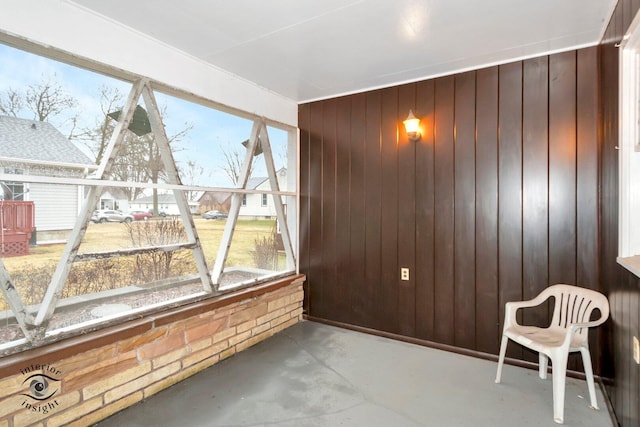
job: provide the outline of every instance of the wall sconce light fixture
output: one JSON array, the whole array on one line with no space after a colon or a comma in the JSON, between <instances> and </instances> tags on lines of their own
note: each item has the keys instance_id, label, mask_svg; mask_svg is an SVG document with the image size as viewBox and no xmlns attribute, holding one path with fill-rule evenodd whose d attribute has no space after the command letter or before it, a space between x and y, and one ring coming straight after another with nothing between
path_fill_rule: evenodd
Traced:
<instances>
[{"instance_id":1,"label":"wall sconce light fixture","mask_svg":"<svg viewBox=\"0 0 640 427\"><path fill-rule=\"evenodd\" d=\"M421 135L419 131L419 127L420 119L416 118L412 110L410 110L407 119L403 121L407 135L411 141L415 142L421 139Z\"/></svg>"}]
</instances>

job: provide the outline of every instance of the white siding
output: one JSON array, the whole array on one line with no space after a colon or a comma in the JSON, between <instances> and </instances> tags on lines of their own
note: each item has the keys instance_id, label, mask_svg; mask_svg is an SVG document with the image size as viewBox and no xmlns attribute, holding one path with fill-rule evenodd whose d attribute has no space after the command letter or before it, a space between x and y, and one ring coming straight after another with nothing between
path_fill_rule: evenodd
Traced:
<instances>
[{"instance_id":1,"label":"white siding","mask_svg":"<svg viewBox=\"0 0 640 427\"><path fill-rule=\"evenodd\" d=\"M276 218L276 211L273 199L273 195L267 195L267 206L262 206L262 194L246 194L246 205L241 206L239 216L246 218L260 218L267 217ZM280 191L287 191L288 183L286 170L283 174L283 170L279 170L277 173L278 186ZM257 190L272 190L269 180L265 177L265 181L256 187ZM283 196L283 203L287 204L287 198Z\"/></svg>"},{"instance_id":2,"label":"white siding","mask_svg":"<svg viewBox=\"0 0 640 427\"><path fill-rule=\"evenodd\" d=\"M38 231L72 229L77 219L79 202L78 187L74 185L44 184L39 183L30 183L29 200L34 201L35 211L35 224Z\"/></svg>"}]
</instances>

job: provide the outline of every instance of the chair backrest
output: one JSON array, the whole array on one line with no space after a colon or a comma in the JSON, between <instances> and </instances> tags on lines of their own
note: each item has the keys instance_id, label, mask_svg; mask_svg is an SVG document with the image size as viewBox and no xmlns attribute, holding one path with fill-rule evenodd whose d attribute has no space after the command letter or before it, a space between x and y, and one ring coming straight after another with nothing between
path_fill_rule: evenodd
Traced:
<instances>
[{"instance_id":1,"label":"chair backrest","mask_svg":"<svg viewBox=\"0 0 640 427\"><path fill-rule=\"evenodd\" d=\"M555 298L553 315L550 327L565 329L576 323L584 323L593 321L596 326L606 321L609 315L609 306L608 299L601 293L590 289L564 284L557 284L549 287L541 292L541 296L546 294L547 298L552 296ZM582 328L575 333L575 335L586 341L588 333L588 328ZM591 319L591 315L594 309L599 309L600 315L599 319Z\"/></svg>"}]
</instances>

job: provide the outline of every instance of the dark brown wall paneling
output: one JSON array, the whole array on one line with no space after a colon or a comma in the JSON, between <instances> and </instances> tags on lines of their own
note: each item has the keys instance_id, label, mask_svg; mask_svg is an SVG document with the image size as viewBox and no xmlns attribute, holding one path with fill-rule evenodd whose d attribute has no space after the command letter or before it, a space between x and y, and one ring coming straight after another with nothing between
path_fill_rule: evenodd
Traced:
<instances>
[{"instance_id":1,"label":"dark brown wall paneling","mask_svg":"<svg viewBox=\"0 0 640 427\"><path fill-rule=\"evenodd\" d=\"M476 84L476 194L476 237L475 241L476 259L475 327L477 350L492 353L499 347L500 326L498 292L498 96L498 66L477 71Z\"/></svg>"},{"instance_id":2,"label":"dark brown wall paneling","mask_svg":"<svg viewBox=\"0 0 640 427\"><path fill-rule=\"evenodd\" d=\"M337 277L351 277L350 244L351 216L347 213L351 211L351 200L355 198L352 193L353 189L350 180L350 168L351 152L350 148L351 134L351 105L347 98L336 99L336 140L335 165L336 169L335 184L343 186L342 191L336 191L335 206L335 260ZM351 287L343 287L335 291L334 306L334 319L341 321L349 319L351 291ZM358 186L357 190L362 189Z\"/></svg>"},{"instance_id":3,"label":"dark brown wall paneling","mask_svg":"<svg viewBox=\"0 0 640 427\"><path fill-rule=\"evenodd\" d=\"M586 63L593 63L597 58L597 47L589 48L577 52L577 68L578 72L576 85L577 97L577 152L576 177L577 185L576 192L577 202L576 245L577 251L576 280L584 286L594 289L599 289L598 271L591 266L598 264L598 245L594 243L599 241L598 231L590 225L598 222L598 198L593 196L598 195L598 75L596 69L582 66ZM594 365L600 365L600 353L594 355ZM592 347L598 344L594 333L590 339Z\"/></svg>"},{"instance_id":4,"label":"dark brown wall paneling","mask_svg":"<svg viewBox=\"0 0 640 427\"><path fill-rule=\"evenodd\" d=\"M475 146L476 72L467 72L455 78L455 119L454 130L455 134L454 155L455 160L454 169L455 173L454 204L455 208L454 229L454 293L455 309L454 313L455 331L455 345L466 348L475 348L475 245L475 217L476 153Z\"/></svg>"},{"instance_id":5,"label":"dark brown wall paneling","mask_svg":"<svg viewBox=\"0 0 640 427\"><path fill-rule=\"evenodd\" d=\"M549 283L548 269L549 261L548 196L549 182L548 172L549 164L548 152L549 148L548 125L549 112L548 108L549 90L549 58L545 56L524 61L523 66L523 155L525 160L523 164L523 299L530 299L539 294ZM523 314L523 319L526 323L541 326L546 325L549 315L546 305L535 310L529 310ZM535 355L529 354L529 360L534 360Z\"/></svg>"},{"instance_id":6,"label":"dark brown wall paneling","mask_svg":"<svg viewBox=\"0 0 640 427\"><path fill-rule=\"evenodd\" d=\"M398 289L399 285L398 246L398 180L399 174L397 132L397 123L398 88L389 88L381 91L382 98L380 135L381 139L381 164L382 180L379 188L380 194L380 209L381 261L380 284L375 290L374 307L376 307L377 329L390 332L396 332L398 324Z\"/></svg>"},{"instance_id":7,"label":"dark brown wall paneling","mask_svg":"<svg viewBox=\"0 0 640 427\"><path fill-rule=\"evenodd\" d=\"M309 279L309 315L492 354L498 353L505 302L534 296L555 280L598 288L598 184L597 179L598 143L594 116L598 108L596 47L533 59L445 77L300 106L302 174L301 269ZM421 120L421 141L409 143L401 122L412 108ZM536 356L510 344L509 356L537 361ZM546 309L529 315L527 320L542 323L550 316ZM410 268L410 281L399 280L401 267ZM597 358L600 346L597 339L592 349Z\"/></svg>"},{"instance_id":8,"label":"dark brown wall paneling","mask_svg":"<svg viewBox=\"0 0 640 427\"><path fill-rule=\"evenodd\" d=\"M434 169L435 180L434 199L435 206L434 229L434 240L435 244L434 263L435 289L434 310L435 321L434 328L434 338L437 342L453 345L455 337L454 275L454 130L454 109L455 81L453 76L435 79L435 101L434 152L435 156Z\"/></svg>"},{"instance_id":9,"label":"dark brown wall paneling","mask_svg":"<svg viewBox=\"0 0 640 427\"><path fill-rule=\"evenodd\" d=\"M378 328L380 324L380 318L378 314L378 308L375 304L379 299L379 291L381 284L381 254L382 250L381 227L381 213L383 205L381 195L381 190L383 178L382 173L381 140L381 122L382 100L381 91L367 93L366 101L365 132L365 214L363 218L365 225L365 285L367 289L367 309L365 313L365 326ZM348 286L348 280L343 279L334 285L322 283L321 286Z\"/></svg>"},{"instance_id":10,"label":"dark brown wall paneling","mask_svg":"<svg viewBox=\"0 0 640 427\"><path fill-rule=\"evenodd\" d=\"M405 132L402 125L399 130L400 137L397 142L398 156L398 233L397 258L402 264L398 267L409 268L410 273L409 280L398 282L398 332L403 335L410 336L416 336L416 242L417 238L416 227L416 161L415 161L417 145L401 135ZM406 118L408 111L416 107L416 92L414 84L399 87L396 125Z\"/></svg>"},{"instance_id":11,"label":"dark brown wall paneling","mask_svg":"<svg viewBox=\"0 0 640 427\"><path fill-rule=\"evenodd\" d=\"M632 337L640 335L639 314L639 279L616 263L618 240L618 153L615 147L619 144L618 139L618 60L619 50L616 46L622 39L640 6L640 0L622 0L618 3L599 47L600 128L601 142L599 159L600 171L598 183L600 187L600 221L599 280L602 288L610 298L611 319L600 332L601 338L605 345L599 355L603 375L612 379L607 390L620 425L625 426L636 426L640 424L640 377L639 370L632 357ZM595 256L587 251L580 253L577 275L585 277L580 264L589 262ZM585 153L581 153L578 158L588 164L594 161ZM588 187L593 186L593 177L587 177ZM582 220L589 220L578 216L579 235ZM582 187L578 187L579 201L585 200L580 194ZM587 89L583 96L592 96ZM593 76L587 75L583 78L590 80ZM580 92L580 74L577 87ZM578 136L583 127L578 126ZM578 166L578 176L582 169ZM590 277L586 276L584 280L589 281Z\"/></svg>"},{"instance_id":12,"label":"dark brown wall paneling","mask_svg":"<svg viewBox=\"0 0 640 427\"><path fill-rule=\"evenodd\" d=\"M351 106L350 129L341 131L346 135L350 130L350 138L347 143L350 155L350 193L349 210L345 211L344 206L340 205L340 216L349 218L350 225L349 232L349 240L350 256L348 260L350 267L350 273L345 283L344 276L339 276L340 283L349 290L350 298L347 305L350 309L341 314L340 320L358 325L365 325L371 309L369 287L365 279L366 253L365 208L365 188L366 178L365 174L366 144L365 136L366 118L366 95L360 94L354 96L349 99ZM341 180L339 184L342 188L344 184Z\"/></svg>"},{"instance_id":13,"label":"dark brown wall paneling","mask_svg":"<svg viewBox=\"0 0 640 427\"><path fill-rule=\"evenodd\" d=\"M506 302L522 300L522 138L522 62L499 66L499 115L498 119L499 133L498 164L499 199L498 220L499 264L499 320L504 320L504 307ZM507 357L522 357L523 351L520 346L508 346Z\"/></svg>"},{"instance_id":14,"label":"dark brown wall paneling","mask_svg":"<svg viewBox=\"0 0 640 427\"><path fill-rule=\"evenodd\" d=\"M321 232L319 236L322 250L322 258L321 269L323 282L330 283L337 281L336 230L336 149L337 142L336 123L336 100L329 100L323 104L322 112L321 179L321 186L322 190L320 194L321 200ZM337 314L336 306L338 297L343 291L339 289L330 289L323 287L319 290L322 295L325 315L330 318L336 318Z\"/></svg>"},{"instance_id":15,"label":"dark brown wall paneling","mask_svg":"<svg viewBox=\"0 0 640 427\"><path fill-rule=\"evenodd\" d=\"M309 134L310 104L300 106L299 111L300 143L300 163L307 165L304 171L300 170L300 189L310 189L309 175L310 171L309 165L310 157L309 151L311 138ZM299 265L305 265L308 271L310 266L309 251L309 239L311 234L309 225L310 213L310 196L308 192L303 190L300 195L299 248ZM303 305L305 312L309 312L310 292L308 285L309 282L305 280L303 287L306 298Z\"/></svg>"},{"instance_id":16,"label":"dark brown wall paneling","mask_svg":"<svg viewBox=\"0 0 640 427\"><path fill-rule=\"evenodd\" d=\"M435 156L434 147L435 87L434 80L421 82L416 84L416 111L422 115L421 129L422 136L419 144L415 144L416 155L415 160L415 216L416 222L415 226L416 250L415 257L416 267L414 276L415 290L416 337L427 340L435 340L435 279L434 268L435 236L434 220L435 216Z\"/></svg>"},{"instance_id":17,"label":"dark brown wall paneling","mask_svg":"<svg viewBox=\"0 0 640 427\"><path fill-rule=\"evenodd\" d=\"M323 104L311 104L309 109L308 134L309 138L308 143L309 162L307 168L301 171L302 175L308 175L309 189L314 189L300 195L308 198L308 218L301 218L301 222L308 224L308 237L304 239L308 241L308 265L305 269L313 279L308 281L309 285L309 312L317 313L321 316L325 316L328 308L323 295L330 290L325 286L310 285L318 283L326 283L322 275L322 202L322 160L323 142L322 130Z\"/></svg>"},{"instance_id":18,"label":"dark brown wall paneling","mask_svg":"<svg viewBox=\"0 0 640 427\"><path fill-rule=\"evenodd\" d=\"M575 221L576 215L576 129L575 56L575 52L571 51L551 56L549 62L549 215L549 256L553 261L549 266L549 280L553 283L575 283L576 227Z\"/></svg>"}]
</instances>

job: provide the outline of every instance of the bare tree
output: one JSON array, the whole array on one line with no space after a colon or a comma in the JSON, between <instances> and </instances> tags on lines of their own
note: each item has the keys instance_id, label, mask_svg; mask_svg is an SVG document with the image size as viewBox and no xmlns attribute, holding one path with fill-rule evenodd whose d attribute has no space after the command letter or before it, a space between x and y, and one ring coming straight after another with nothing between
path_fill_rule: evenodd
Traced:
<instances>
[{"instance_id":1,"label":"bare tree","mask_svg":"<svg viewBox=\"0 0 640 427\"><path fill-rule=\"evenodd\" d=\"M246 152L246 148L233 148L229 147L229 148L221 150L225 161L225 165L221 167L234 186L237 186L240 179L240 176ZM253 157L250 167L250 172L254 168L256 157Z\"/></svg>"},{"instance_id":2,"label":"bare tree","mask_svg":"<svg viewBox=\"0 0 640 427\"><path fill-rule=\"evenodd\" d=\"M179 168L180 175L184 184L191 185L197 185L200 178L206 175L204 167L200 166L196 161L190 161L192 160L186 162L186 167ZM192 201L196 192L194 191L186 191L187 199ZM207 175L210 176L210 173Z\"/></svg>"},{"instance_id":3,"label":"bare tree","mask_svg":"<svg viewBox=\"0 0 640 427\"><path fill-rule=\"evenodd\" d=\"M125 98L124 94L115 88L103 85L99 89L100 107L101 115L95 119L94 125L84 128L75 135L75 139L81 140L94 156L96 164L100 164L102 160L115 126L115 122L107 114L117 110Z\"/></svg>"},{"instance_id":4,"label":"bare tree","mask_svg":"<svg viewBox=\"0 0 640 427\"><path fill-rule=\"evenodd\" d=\"M24 107L24 99L15 89L9 88L6 92L4 96L0 100L0 113L7 116L18 117L20 112Z\"/></svg>"},{"instance_id":5,"label":"bare tree","mask_svg":"<svg viewBox=\"0 0 640 427\"><path fill-rule=\"evenodd\" d=\"M77 102L72 96L68 95L56 78L55 74L43 80L37 84L27 86L25 97L25 106L34 114L34 120L43 121L49 121L49 119L69 110L75 107Z\"/></svg>"},{"instance_id":6,"label":"bare tree","mask_svg":"<svg viewBox=\"0 0 640 427\"><path fill-rule=\"evenodd\" d=\"M53 76L43 76L40 82L27 86L23 92L12 88L7 89L5 93L0 96L0 113L14 117L24 117L30 115L32 120L47 122L53 122L57 129L69 128L68 137L72 138L78 119L78 114L75 108L78 102L73 96L69 95L54 74Z\"/></svg>"},{"instance_id":7,"label":"bare tree","mask_svg":"<svg viewBox=\"0 0 640 427\"><path fill-rule=\"evenodd\" d=\"M162 179L166 179L164 167L153 133L140 136L128 131L112 166L111 174L116 180L142 183L147 182L157 183ZM86 127L76 135L76 139L81 140L95 157L96 164L100 164L104 159L105 152L115 128L117 122L107 115L121 109L126 96L116 88L102 85L99 89L100 106L101 114L92 126ZM173 152L178 150L177 143L186 137L193 128L193 124L185 123L184 128L174 134L167 137ZM143 194L144 189L139 187L124 187L123 191L128 200L135 200ZM154 213L158 214L157 201L157 190L154 189ZM167 117L166 106L162 106L160 113L162 117Z\"/></svg>"}]
</instances>

